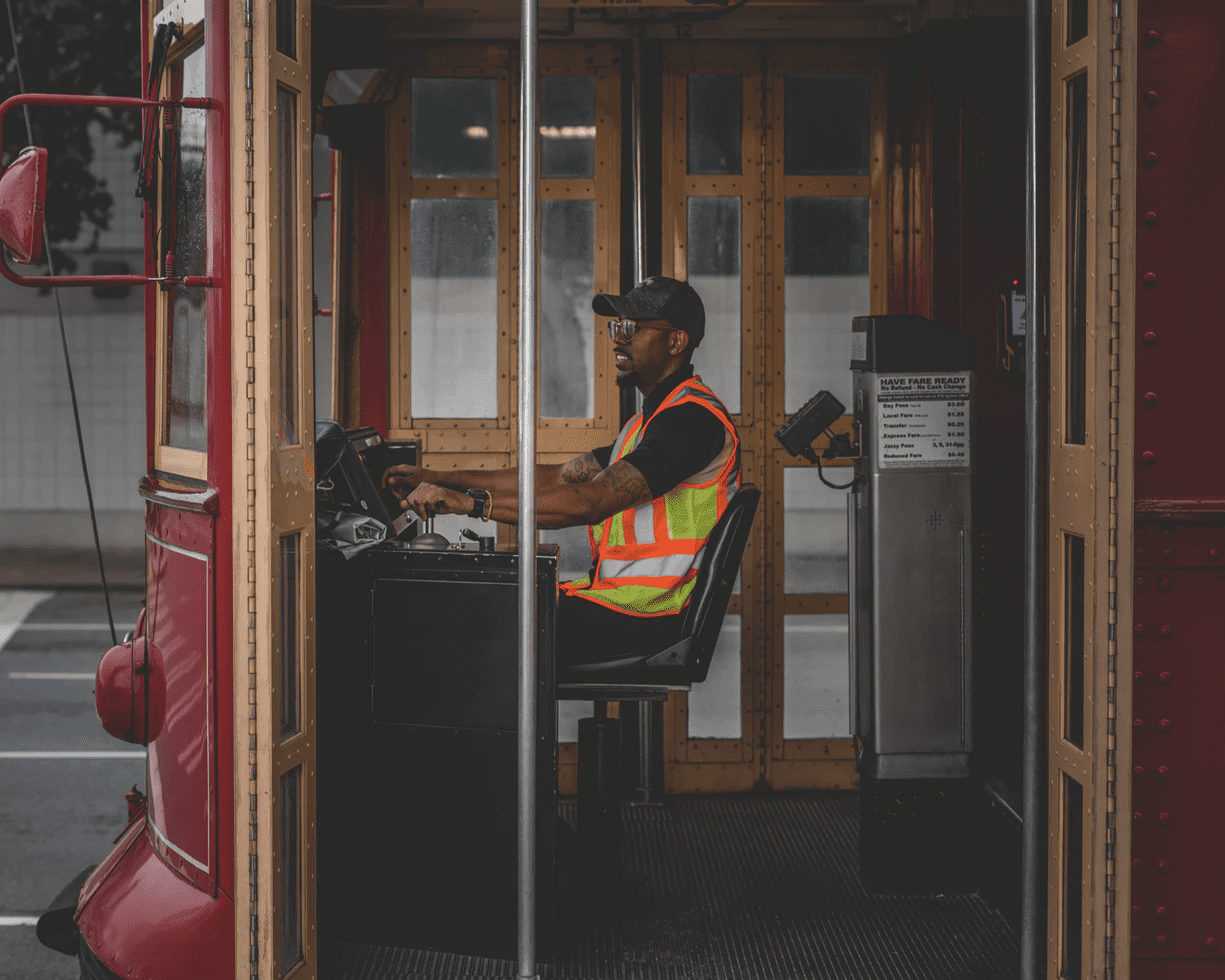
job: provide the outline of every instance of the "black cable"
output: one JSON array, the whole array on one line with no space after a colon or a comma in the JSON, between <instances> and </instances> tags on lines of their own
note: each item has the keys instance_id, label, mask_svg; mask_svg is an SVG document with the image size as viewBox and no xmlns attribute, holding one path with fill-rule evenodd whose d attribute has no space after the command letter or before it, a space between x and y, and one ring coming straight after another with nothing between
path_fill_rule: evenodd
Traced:
<instances>
[{"instance_id":1,"label":"black cable","mask_svg":"<svg viewBox=\"0 0 1225 980\"><path fill-rule=\"evenodd\" d=\"M73 411L77 438L95 545L112 641L112 645L118 645L118 641L106 577L84 444L74 380L67 341L62 307L58 287L51 286L57 309L59 328ZM20 93L25 94L26 90L18 52L18 38L11 0L6 0L6 5L14 52L14 62L18 78ZM44 222L43 240L47 260L49 276L54 279L55 271L49 235ZM23 105L28 140L30 145L34 145L34 140L28 105Z\"/></svg>"},{"instance_id":2,"label":"black cable","mask_svg":"<svg viewBox=\"0 0 1225 980\"><path fill-rule=\"evenodd\" d=\"M848 483L844 485L836 485L829 482L824 475L820 455L814 455L818 471L819 479L828 487L838 490L850 489L854 486L855 482L854 478Z\"/></svg>"}]
</instances>

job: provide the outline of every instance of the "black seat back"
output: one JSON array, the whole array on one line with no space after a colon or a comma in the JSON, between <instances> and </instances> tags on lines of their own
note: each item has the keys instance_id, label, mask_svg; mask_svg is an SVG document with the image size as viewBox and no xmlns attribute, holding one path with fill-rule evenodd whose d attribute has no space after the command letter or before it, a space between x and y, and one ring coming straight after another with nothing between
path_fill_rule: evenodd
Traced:
<instances>
[{"instance_id":1,"label":"black seat back","mask_svg":"<svg viewBox=\"0 0 1225 980\"><path fill-rule=\"evenodd\" d=\"M702 682L706 678L761 494L754 484L746 484L741 486L707 540L694 589L687 607L681 635L692 639L685 661L685 671L691 683Z\"/></svg>"}]
</instances>

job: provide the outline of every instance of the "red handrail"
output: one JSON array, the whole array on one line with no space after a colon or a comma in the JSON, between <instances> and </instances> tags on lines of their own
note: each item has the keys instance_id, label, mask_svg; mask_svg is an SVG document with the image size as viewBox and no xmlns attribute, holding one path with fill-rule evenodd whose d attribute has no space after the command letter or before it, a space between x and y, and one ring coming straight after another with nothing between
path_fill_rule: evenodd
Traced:
<instances>
[{"instance_id":1,"label":"red handrail","mask_svg":"<svg viewBox=\"0 0 1225 980\"><path fill-rule=\"evenodd\" d=\"M161 107L180 107L192 109L211 110L216 107L215 99L207 98L185 98L178 100L153 100L135 97L28 93L14 96L0 103L0 132L6 115L12 109L25 105L94 107L99 108L135 108L146 110ZM151 283L170 282L189 287L207 287L213 284L212 276L163 277L159 278L139 275L61 276L25 276L13 270L5 254L0 254L0 275L19 285L46 288L57 286L143 286Z\"/></svg>"}]
</instances>

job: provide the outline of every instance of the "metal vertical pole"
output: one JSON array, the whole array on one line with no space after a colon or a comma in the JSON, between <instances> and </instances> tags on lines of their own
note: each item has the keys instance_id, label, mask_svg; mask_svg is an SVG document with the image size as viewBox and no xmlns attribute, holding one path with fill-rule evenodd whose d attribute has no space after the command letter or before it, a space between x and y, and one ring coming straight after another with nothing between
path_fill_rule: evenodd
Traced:
<instances>
[{"instance_id":1,"label":"metal vertical pole","mask_svg":"<svg viewBox=\"0 0 1225 980\"><path fill-rule=\"evenodd\" d=\"M1044 825L1041 802L1046 770L1044 738L1044 671L1041 656L1041 576L1038 562L1040 543L1040 518L1044 508L1040 453L1044 444L1040 430L1042 389L1040 373L1044 332L1042 292L1039 280L1039 153L1040 89L1039 0L1026 0L1027 139L1026 172L1026 271L1027 327L1025 362L1025 610L1022 833L1021 980L1038 980L1044 973L1044 956L1042 902L1045 875L1041 860Z\"/></svg>"},{"instance_id":2,"label":"metal vertical pole","mask_svg":"<svg viewBox=\"0 0 1225 980\"><path fill-rule=\"evenodd\" d=\"M638 30L631 39L632 68L631 81L631 117L634 255L635 284L646 278L646 262L643 182L644 158L642 131L642 31ZM651 803L653 729L652 722L652 703L639 701L638 708L639 759L638 774L639 782L638 793L642 803Z\"/></svg>"},{"instance_id":3,"label":"metal vertical pole","mask_svg":"<svg viewBox=\"0 0 1225 980\"><path fill-rule=\"evenodd\" d=\"M519 171L519 355L518 506L519 616L518 887L518 977L525 980L536 977L536 717L536 488L535 484L537 269L537 176L538 0L521 0L521 47Z\"/></svg>"}]
</instances>

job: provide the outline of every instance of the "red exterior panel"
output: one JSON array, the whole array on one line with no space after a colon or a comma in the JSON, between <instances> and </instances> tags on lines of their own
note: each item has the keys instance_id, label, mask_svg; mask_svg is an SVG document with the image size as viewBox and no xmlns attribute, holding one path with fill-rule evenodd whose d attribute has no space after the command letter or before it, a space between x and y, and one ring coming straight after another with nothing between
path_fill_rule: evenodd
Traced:
<instances>
[{"instance_id":1,"label":"red exterior panel","mask_svg":"<svg viewBox=\"0 0 1225 980\"><path fill-rule=\"evenodd\" d=\"M1147 959L1192 960L1220 955L1225 936L1225 906L1221 884L1225 879L1225 840L1220 831L1220 815L1225 809L1225 783L1219 778L1225 753L1225 600L1225 527L1145 525L1137 529L1135 600L1133 764L1132 925L1134 957ZM1161 976L1180 977L1189 975L1172 971ZM1215 968L1225 970L1219 958Z\"/></svg>"},{"instance_id":2,"label":"red exterior panel","mask_svg":"<svg viewBox=\"0 0 1225 980\"><path fill-rule=\"evenodd\" d=\"M1137 117L1135 422L1136 576L1134 595L1134 658L1132 906L1132 977L1136 980L1204 980L1225 975L1225 841L1220 832L1220 814L1225 802L1225 472L1219 427L1225 333L1220 327L1221 230L1225 217L1225 187L1218 166L1225 149L1225 5L1216 0L1140 0L1138 8Z\"/></svg>"},{"instance_id":3,"label":"red exterior panel","mask_svg":"<svg viewBox=\"0 0 1225 980\"><path fill-rule=\"evenodd\" d=\"M1225 363L1225 330L1221 330L1222 229L1225 225L1225 181L1221 180L1220 161L1225 158L1225 5L1216 0L1144 0L1139 7L1137 138L1136 344L1136 500L1142 510L1146 501L1169 500L1174 511L1225 510L1225 457L1212 421L1221 414L1222 368ZM1207 434L1198 422L1209 422Z\"/></svg>"}]
</instances>

